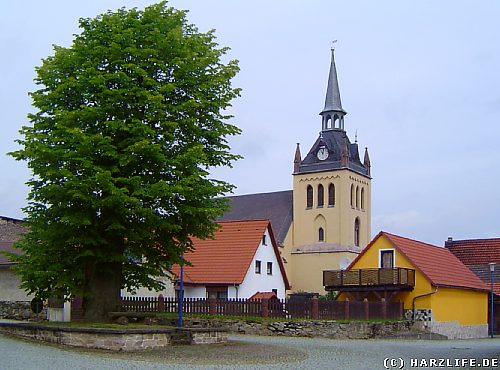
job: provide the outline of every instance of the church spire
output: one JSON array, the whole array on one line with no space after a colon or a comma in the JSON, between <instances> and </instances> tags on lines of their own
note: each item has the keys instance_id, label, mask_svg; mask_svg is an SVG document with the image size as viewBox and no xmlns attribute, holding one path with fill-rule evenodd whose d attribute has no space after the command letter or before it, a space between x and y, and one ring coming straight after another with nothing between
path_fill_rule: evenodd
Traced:
<instances>
[{"instance_id":1,"label":"church spire","mask_svg":"<svg viewBox=\"0 0 500 370\"><path fill-rule=\"evenodd\" d=\"M294 159L294 173L295 173L299 172L301 161L300 145L298 142L297 144Z\"/></svg>"},{"instance_id":2,"label":"church spire","mask_svg":"<svg viewBox=\"0 0 500 370\"><path fill-rule=\"evenodd\" d=\"M332 47L331 52L331 61L324 109L319 113L322 117L322 131L336 129L344 130L344 117L347 112L342 107L341 101L334 55L334 50Z\"/></svg>"}]
</instances>

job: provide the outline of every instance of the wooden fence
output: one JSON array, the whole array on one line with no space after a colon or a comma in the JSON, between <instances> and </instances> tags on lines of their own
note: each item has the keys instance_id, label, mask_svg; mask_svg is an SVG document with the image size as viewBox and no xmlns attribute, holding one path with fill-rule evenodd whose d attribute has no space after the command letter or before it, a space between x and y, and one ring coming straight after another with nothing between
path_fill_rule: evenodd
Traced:
<instances>
[{"instance_id":1,"label":"wooden fence","mask_svg":"<svg viewBox=\"0 0 500 370\"><path fill-rule=\"evenodd\" d=\"M187 298L183 299L183 314L201 314L227 316L251 316L256 317L287 318L319 319L326 320L362 320L385 319L403 319L403 302L369 302L323 300L314 297L309 299L288 299L284 300L272 299L253 300L243 299L209 299ZM117 311L128 312L178 313L178 300L174 298L165 298L161 295L157 297L123 297Z\"/></svg>"}]
</instances>

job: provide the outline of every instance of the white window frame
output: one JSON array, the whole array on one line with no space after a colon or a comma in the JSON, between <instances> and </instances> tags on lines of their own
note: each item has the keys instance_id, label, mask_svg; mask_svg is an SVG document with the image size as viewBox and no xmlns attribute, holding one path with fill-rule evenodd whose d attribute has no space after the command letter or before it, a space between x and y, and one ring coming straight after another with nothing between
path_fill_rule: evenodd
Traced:
<instances>
[{"instance_id":1,"label":"white window frame","mask_svg":"<svg viewBox=\"0 0 500 370\"><path fill-rule=\"evenodd\" d=\"M394 248L388 248L386 249L379 249L378 254L378 268L382 268L382 252L386 251L384 252L392 251L393 255L393 259L392 264L394 269L396 266L396 252Z\"/></svg>"}]
</instances>

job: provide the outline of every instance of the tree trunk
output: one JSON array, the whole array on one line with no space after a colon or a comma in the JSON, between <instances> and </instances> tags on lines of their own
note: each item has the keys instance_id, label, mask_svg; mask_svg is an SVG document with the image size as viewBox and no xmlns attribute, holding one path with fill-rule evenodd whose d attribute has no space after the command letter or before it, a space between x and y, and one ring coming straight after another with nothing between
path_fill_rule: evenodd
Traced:
<instances>
[{"instance_id":1,"label":"tree trunk","mask_svg":"<svg viewBox=\"0 0 500 370\"><path fill-rule=\"evenodd\" d=\"M92 321L109 321L108 312L116 311L119 302L122 278L121 264L117 263L105 263L93 266L92 270L87 276L87 280L86 284L87 290L83 303L85 320Z\"/></svg>"}]
</instances>

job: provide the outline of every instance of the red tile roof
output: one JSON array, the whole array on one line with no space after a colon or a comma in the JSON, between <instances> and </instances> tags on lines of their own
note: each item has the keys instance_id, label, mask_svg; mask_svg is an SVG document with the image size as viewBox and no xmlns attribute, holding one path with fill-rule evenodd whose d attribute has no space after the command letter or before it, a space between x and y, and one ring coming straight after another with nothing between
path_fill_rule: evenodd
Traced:
<instances>
[{"instance_id":1,"label":"red tile roof","mask_svg":"<svg viewBox=\"0 0 500 370\"><path fill-rule=\"evenodd\" d=\"M185 254L185 259L193 265L184 267L184 284L242 284L248 269L261 242L264 232L268 228L272 245L274 249L280 270L285 282L286 290L289 286L277 244L273 234L270 220L248 220L246 221L220 221L221 228L215 232L214 239L199 240L193 237L194 251ZM177 264L172 270L179 277L180 269Z\"/></svg>"},{"instance_id":2,"label":"red tile roof","mask_svg":"<svg viewBox=\"0 0 500 370\"><path fill-rule=\"evenodd\" d=\"M447 249L381 231L352 263L349 267L353 266L355 262L361 258L364 254L375 242L380 237L385 236L389 242L407 258L415 268L419 270L429 281L433 286L440 286L459 287L471 289L488 290L488 287L456 257Z\"/></svg>"},{"instance_id":3,"label":"red tile roof","mask_svg":"<svg viewBox=\"0 0 500 370\"><path fill-rule=\"evenodd\" d=\"M500 265L500 238L492 238L490 239L482 239L456 240L446 241L445 246L466 265L485 265L491 262L494 262Z\"/></svg>"},{"instance_id":4,"label":"red tile roof","mask_svg":"<svg viewBox=\"0 0 500 370\"><path fill-rule=\"evenodd\" d=\"M252 300L269 299L276 299L277 297L276 293L271 291L272 292L257 292L248 299Z\"/></svg>"}]
</instances>

